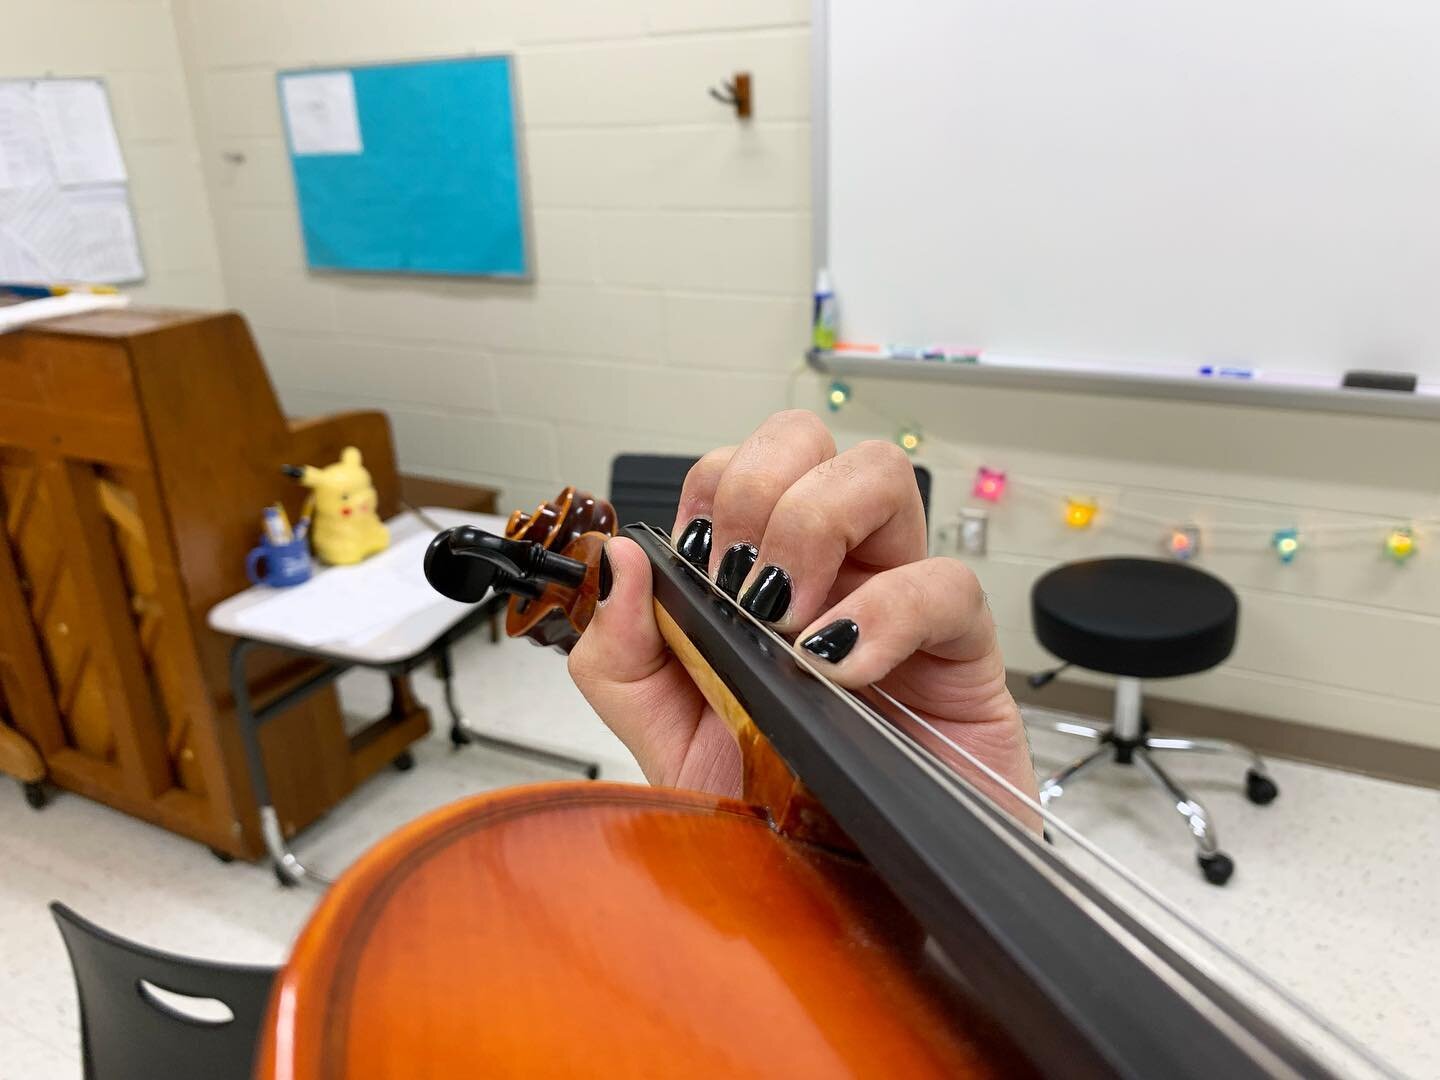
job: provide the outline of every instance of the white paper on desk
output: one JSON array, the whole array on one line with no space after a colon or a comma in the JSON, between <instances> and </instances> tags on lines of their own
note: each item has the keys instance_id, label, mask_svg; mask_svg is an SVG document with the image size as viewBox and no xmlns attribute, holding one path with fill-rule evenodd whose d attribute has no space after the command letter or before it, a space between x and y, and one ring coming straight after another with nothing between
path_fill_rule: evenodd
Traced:
<instances>
[{"instance_id":1,"label":"white paper on desk","mask_svg":"<svg viewBox=\"0 0 1440 1080\"><path fill-rule=\"evenodd\" d=\"M468 606L439 597L424 578L423 555L432 537L424 534L407 538L385 552L355 566L331 568L303 585L278 591L275 595L236 614L235 621L243 630L262 638L279 639L305 647L358 644L373 639L410 616L439 603L452 604L459 610Z\"/></svg>"},{"instance_id":2,"label":"white paper on desk","mask_svg":"<svg viewBox=\"0 0 1440 1080\"><path fill-rule=\"evenodd\" d=\"M352 74L346 71L282 76L281 84L282 98L292 152L297 155L336 154L361 154L363 149Z\"/></svg>"},{"instance_id":3,"label":"white paper on desk","mask_svg":"<svg viewBox=\"0 0 1440 1080\"><path fill-rule=\"evenodd\" d=\"M0 190L46 183L53 179L50 159L31 83L19 81L0 82Z\"/></svg>"},{"instance_id":4,"label":"white paper on desk","mask_svg":"<svg viewBox=\"0 0 1440 1080\"><path fill-rule=\"evenodd\" d=\"M119 143L103 85L94 80L43 80L35 85L35 101L41 124L60 185L124 183L127 178Z\"/></svg>"},{"instance_id":5,"label":"white paper on desk","mask_svg":"<svg viewBox=\"0 0 1440 1080\"><path fill-rule=\"evenodd\" d=\"M96 310L126 307L130 302L129 297L75 292L62 295L36 299L17 304L0 307L0 334L33 322Z\"/></svg>"}]
</instances>

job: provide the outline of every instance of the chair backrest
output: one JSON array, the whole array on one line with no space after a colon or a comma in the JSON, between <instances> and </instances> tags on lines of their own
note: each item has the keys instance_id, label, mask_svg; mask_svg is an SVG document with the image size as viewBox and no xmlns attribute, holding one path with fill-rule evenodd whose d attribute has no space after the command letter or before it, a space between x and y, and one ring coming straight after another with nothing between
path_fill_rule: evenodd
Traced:
<instances>
[{"instance_id":1,"label":"chair backrest","mask_svg":"<svg viewBox=\"0 0 1440 1080\"><path fill-rule=\"evenodd\" d=\"M668 532L673 526L685 475L699 458L675 455L620 454L612 462L610 489L610 502L615 506L620 524L629 524L642 521ZM915 465L914 470L927 520L931 487L931 474L924 465Z\"/></svg>"},{"instance_id":2,"label":"chair backrest","mask_svg":"<svg viewBox=\"0 0 1440 1080\"><path fill-rule=\"evenodd\" d=\"M79 995L83 1055L86 1080L145 1080L205 1077L209 1080L248 1080L253 1074L257 1040L276 973L274 968L212 963L159 952L123 939L87 921L56 901L50 907L69 953ZM227 1008L231 1019L200 1019L223 1011L214 1002Z\"/></svg>"},{"instance_id":3,"label":"chair backrest","mask_svg":"<svg viewBox=\"0 0 1440 1080\"><path fill-rule=\"evenodd\" d=\"M619 523L623 525L644 522L668 533L673 525L685 476L699 458L687 456L643 454L620 454L613 460L610 483L610 500L615 507Z\"/></svg>"}]
</instances>

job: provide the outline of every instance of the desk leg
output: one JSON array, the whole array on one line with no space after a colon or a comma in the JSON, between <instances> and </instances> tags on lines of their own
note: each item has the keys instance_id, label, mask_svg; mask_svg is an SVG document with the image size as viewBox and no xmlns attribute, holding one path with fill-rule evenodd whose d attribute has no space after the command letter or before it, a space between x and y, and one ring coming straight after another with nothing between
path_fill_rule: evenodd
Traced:
<instances>
[{"instance_id":1,"label":"desk leg","mask_svg":"<svg viewBox=\"0 0 1440 1080\"><path fill-rule=\"evenodd\" d=\"M591 780L599 778L599 763L495 736L483 734L465 725L455 700L453 685L453 666L450 652L447 646L436 654L436 671L442 682L445 701L451 720L450 739L455 748L471 744L478 744L566 769L579 771Z\"/></svg>"},{"instance_id":2,"label":"desk leg","mask_svg":"<svg viewBox=\"0 0 1440 1080\"><path fill-rule=\"evenodd\" d=\"M260 721L254 713L245 671L245 659L256 643L242 640L232 647L230 661L230 679L238 726L253 794L258 810L262 836L276 876L283 886L293 886L307 880L321 884L324 880L304 867L286 844L269 788L258 736ZM286 701L270 705L265 712L274 712L277 704L283 706Z\"/></svg>"}]
</instances>

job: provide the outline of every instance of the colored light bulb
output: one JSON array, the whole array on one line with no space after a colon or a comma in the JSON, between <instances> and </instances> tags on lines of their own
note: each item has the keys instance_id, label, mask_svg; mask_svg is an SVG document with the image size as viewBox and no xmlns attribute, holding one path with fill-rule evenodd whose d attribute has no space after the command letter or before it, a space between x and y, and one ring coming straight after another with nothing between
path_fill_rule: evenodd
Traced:
<instances>
[{"instance_id":1,"label":"colored light bulb","mask_svg":"<svg viewBox=\"0 0 1440 1080\"><path fill-rule=\"evenodd\" d=\"M1165 546L1171 556L1185 562L1198 554L1200 546L1200 533L1198 527L1193 525L1186 525L1172 530L1166 539Z\"/></svg>"},{"instance_id":2,"label":"colored light bulb","mask_svg":"<svg viewBox=\"0 0 1440 1080\"><path fill-rule=\"evenodd\" d=\"M971 493L976 497L991 502L998 502L1004 494L1007 482L1007 477L1004 471L981 466L977 471Z\"/></svg>"},{"instance_id":3,"label":"colored light bulb","mask_svg":"<svg viewBox=\"0 0 1440 1080\"><path fill-rule=\"evenodd\" d=\"M896 436L896 442L909 454L914 454L919 448L923 441L923 434L916 428L905 428Z\"/></svg>"},{"instance_id":4,"label":"colored light bulb","mask_svg":"<svg viewBox=\"0 0 1440 1080\"><path fill-rule=\"evenodd\" d=\"M1079 530L1089 528L1093 523L1099 506L1095 501L1086 499L1068 498L1066 502L1065 515L1065 523L1070 528Z\"/></svg>"},{"instance_id":5,"label":"colored light bulb","mask_svg":"<svg viewBox=\"0 0 1440 1080\"><path fill-rule=\"evenodd\" d=\"M1388 556L1398 564L1402 564L1415 554L1416 548L1416 543L1413 531L1408 527L1400 527L1391 531L1386 538L1385 545L1385 550Z\"/></svg>"},{"instance_id":6,"label":"colored light bulb","mask_svg":"<svg viewBox=\"0 0 1440 1080\"><path fill-rule=\"evenodd\" d=\"M1294 527L1275 531L1272 537L1271 544L1281 564L1287 564L1293 562L1300 548L1300 542L1298 532Z\"/></svg>"},{"instance_id":7,"label":"colored light bulb","mask_svg":"<svg viewBox=\"0 0 1440 1080\"><path fill-rule=\"evenodd\" d=\"M838 412L847 404L851 396L851 389L844 381L835 380L830 384L827 396L828 409L833 412Z\"/></svg>"}]
</instances>

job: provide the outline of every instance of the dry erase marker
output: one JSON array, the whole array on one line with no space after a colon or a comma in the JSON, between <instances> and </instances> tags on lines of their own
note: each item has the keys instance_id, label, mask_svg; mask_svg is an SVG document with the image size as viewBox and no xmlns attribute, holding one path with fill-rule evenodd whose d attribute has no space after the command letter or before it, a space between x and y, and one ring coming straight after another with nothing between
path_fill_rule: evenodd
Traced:
<instances>
[{"instance_id":1,"label":"dry erase marker","mask_svg":"<svg viewBox=\"0 0 1440 1080\"><path fill-rule=\"evenodd\" d=\"M1237 367L1219 367L1212 365L1203 365L1198 369L1197 374L1202 377L1212 377L1246 379L1251 379L1259 377L1260 373L1257 369L1253 369Z\"/></svg>"}]
</instances>

